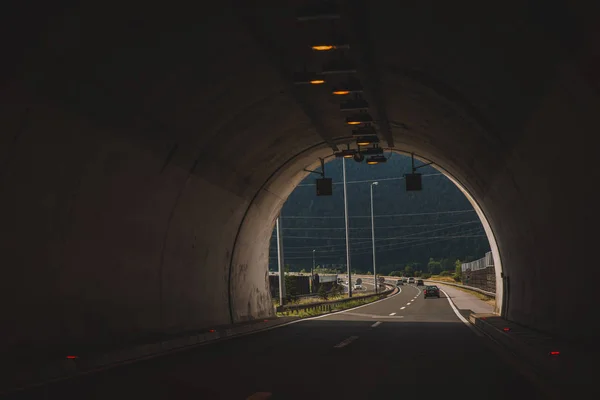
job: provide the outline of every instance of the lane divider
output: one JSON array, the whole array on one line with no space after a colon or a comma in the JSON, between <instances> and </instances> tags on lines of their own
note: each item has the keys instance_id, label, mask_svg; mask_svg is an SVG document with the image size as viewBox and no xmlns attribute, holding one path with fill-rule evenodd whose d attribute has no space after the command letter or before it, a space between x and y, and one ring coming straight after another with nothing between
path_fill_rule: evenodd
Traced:
<instances>
[{"instance_id":1,"label":"lane divider","mask_svg":"<svg viewBox=\"0 0 600 400\"><path fill-rule=\"evenodd\" d=\"M402 310L406 308L404 305L403 307L399 308Z\"/></svg>"},{"instance_id":2,"label":"lane divider","mask_svg":"<svg viewBox=\"0 0 600 400\"><path fill-rule=\"evenodd\" d=\"M393 312L388 315L392 316L396 315L396 312Z\"/></svg>"},{"instance_id":3,"label":"lane divider","mask_svg":"<svg viewBox=\"0 0 600 400\"><path fill-rule=\"evenodd\" d=\"M378 321L376 322L370 327L374 328L380 325L381 324L383 323L380 321Z\"/></svg>"}]
</instances>

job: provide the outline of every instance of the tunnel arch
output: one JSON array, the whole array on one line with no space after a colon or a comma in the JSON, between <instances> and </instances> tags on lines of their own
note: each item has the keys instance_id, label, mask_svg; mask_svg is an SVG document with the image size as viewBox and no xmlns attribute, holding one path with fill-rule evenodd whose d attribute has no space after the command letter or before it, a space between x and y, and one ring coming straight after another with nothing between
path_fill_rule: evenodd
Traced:
<instances>
[{"instance_id":1,"label":"tunnel arch","mask_svg":"<svg viewBox=\"0 0 600 400\"><path fill-rule=\"evenodd\" d=\"M299 153L288 160L271 175L254 197L248 209L252 208L252 203L261 201L261 195L264 189L267 197L275 191L265 189L273 185L277 187L283 184L285 187L274 207L273 211L269 214L270 218L264 221L267 229L259 229L260 232L267 232L267 251L260 254L266 254L266 259L256 264L256 268L268 270L268 254L269 240L279 213L288 197L301 181L310 174L309 170L314 170L320 166L320 161L310 162L310 158L316 153L318 159L323 159L326 164L335 158L329 149L322 150L326 143L321 143ZM413 156L424 163L428 163L443 174L447 178L458 188L473 207L484 228L493 255L496 275L496 312L501 313L503 309L504 291L501 257L498 248L494 231L489 222L479 203L461 183L459 179L451 175L441 166L431 159L425 158L414 152L409 152L394 148L384 148L384 152L391 152L405 156ZM244 230L243 226L246 221L247 212L242 219L232 254L232 262L229 267L231 276L235 267L233 262L236 256L237 240L241 240L240 235ZM232 321L236 320L234 314L234 300L230 296L230 310ZM256 230L246 230L247 234L256 235ZM229 295L232 296L232 283L230 280Z\"/></svg>"},{"instance_id":2,"label":"tunnel arch","mask_svg":"<svg viewBox=\"0 0 600 400\"><path fill-rule=\"evenodd\" d=\"M7 351L19 346L56 347L166 333L175 334L273 314L261 262L276 213L316 157L331 155L331 143L344 143L338 103L318 103L319 95L304 102L285 74L235 16L229 4L212 4L202 15L155 7L90 10L71 9L68 18L56 11L33 16L25 5L21 20L7 13L11 38L27 38L28 42L12 42L2 68L0 155L3 167L0 209L5 289L1 308L7 322L1 337ZM494 235L510 292L505 317L549 333L573 337L571 326L593 309L594 296L557 282L566 266L579 266L591 279L599 274L584 257L591 196L575 195L556 184L567 181L570 187L590 188L586 174L575 175L557 159L559 154L576 154L585 159L597 132L600 101L594 83L593 41L555 31L568 16L560 12L546 20L518 1L494 14L479 10L475 17L461 13L458 6L432 16L427 6L401 9L405 24L381 23L396 18L385 3L372 3L377 70L396 147L436 161L477 201ZM266 2L269 18L288 18L289 10L278 2ZM589 19L595 13L582 7L566 22ZM289 26L275 24L273 38L288 38ZM592 338L598 333L592 329L582 333ZM460 32L448 28L460 23Z\"/></svg>"}]
</instances>

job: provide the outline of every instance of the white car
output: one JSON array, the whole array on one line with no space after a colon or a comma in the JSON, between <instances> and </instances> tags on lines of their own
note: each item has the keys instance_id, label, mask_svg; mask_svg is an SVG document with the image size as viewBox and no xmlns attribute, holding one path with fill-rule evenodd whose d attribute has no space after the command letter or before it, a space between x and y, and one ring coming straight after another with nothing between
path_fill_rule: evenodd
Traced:
<instances>
[{"instance_id":1,"label":"white car","mask_svg":"<svg viewBox=\"0 0 600 400\"><path fill-rule=\"evenodd\" d=\"M354 286L354 290L362 290L363 288L363 286L359 284L355 284Z\"/></svg>"},{"instance_id":2,"label":"white car","mask_svg":"<svg viewBox=\"0 0 600 400\"><path fill-rule=\"evenodd\" d=\"M411 284L411 283L414 284L415 282L415 281L414 277L409 277L408 279L408 283Z\"/></svg>"}]
</instances>

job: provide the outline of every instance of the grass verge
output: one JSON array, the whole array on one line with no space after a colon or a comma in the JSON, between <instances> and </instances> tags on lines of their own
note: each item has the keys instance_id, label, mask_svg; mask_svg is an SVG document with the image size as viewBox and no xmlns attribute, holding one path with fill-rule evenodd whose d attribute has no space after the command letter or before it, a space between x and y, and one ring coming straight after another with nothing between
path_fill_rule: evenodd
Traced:
<instances>
[{"instance_id":1,"label":"grass verge","mask_svg":"<svg viewBox=\"0 0 600 400\"><path fill-rule=\"evenodd\" d=\"M470 294L487 303L495 307L496 303L496 302L495 298L486 295L475 291L460 287L454 286L452 287L455 288L466 293Z\"/></svg>"},{"instance_id":2,"label":"grass verge","mask_svg":"<svg viewBox=\"0 0 600 400\"><path fill-rule=\"evenodd\" d=\"M429 279L434 280L452 283L456 284L461 282L457 282L454 278L450 276L446 276L432 275Z\"/></svg>"},{"instance_id":3,"label":"grass verge","mask_svg":"<svg viewBox=\"0 0 600 400\"><path fill-rule=\"evenodd\" d=\"M358 299L339 304L334 307L331 312L335 312L355 307L373 302L380 299L376 297L365 299ZM312 317L324 314L330 313L329 311L321 310L315 310L301 310L297 312L278 312L277 317L294 316L303 318L308 317Z\"/></svg>"}]
</instances>

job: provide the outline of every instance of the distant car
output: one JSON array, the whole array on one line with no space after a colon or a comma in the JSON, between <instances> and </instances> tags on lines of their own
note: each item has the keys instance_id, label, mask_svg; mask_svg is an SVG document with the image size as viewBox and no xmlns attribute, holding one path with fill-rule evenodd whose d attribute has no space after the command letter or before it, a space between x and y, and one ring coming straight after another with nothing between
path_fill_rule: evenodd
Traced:
<instances>
[{"instance_id":1,"label":"distant car","mask_svg":"<svg viewBox=\"0 0 600 400\"><path fill-rule=\"evenodd\" d=\"M402 277L402 282L406 283L407 282L407 278L406 277Z\"/></svg>"},{"instance_id":2,"label":"distant car","mask_svg":"<svg viewBox=\"0 0 600 400\"><path fill-rule=\"evenodd\" d=\"M437 286L426 286L423 291L424 295L424 298L431 297L435 297L440 298L440 294L439 289Z\"/></svg>"},{"instance_id":3,"label":"distant car","mask_svg":"<svg viewBox=\"0 0 600 400\"><path fill-rule=\"evenodd\" d=\"M404 281L402 279L398 279L396 282L396 286L399 286L404 285Z\"/></svg>"},{"instance_id":4,"label":"distant car","mask_svg":"<svg viewBox=\"0 0 600 400\"><path fill-rule=\"evenodd\" d=\"M416 283L417 286L424 286L424 283L422 279L418 279Z\"/></svg>"},{"instance_id":5,"label":"distant car","mask_svg":"<svg viewBox=\"0 0 600 400\"><path fill-rule=\"evenodd\" d=\"M415 279L413 277L410 277L408 278L408 282L409 284L413 283L413 284L415 283Z\"/></svg>"},{"instance_id":6,"label":"distant car","mask_svg":"<svg viewBox=\"0 0 600 400\"><path fill-rule=\"evenodd\" d=\"M354 290L362 290L363 288L363 286L359 284L355 284L354 286Z\"/></svg>"}]
</instances>

